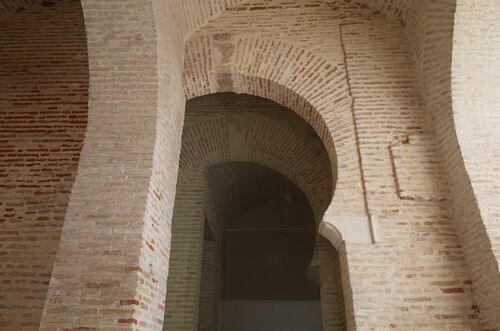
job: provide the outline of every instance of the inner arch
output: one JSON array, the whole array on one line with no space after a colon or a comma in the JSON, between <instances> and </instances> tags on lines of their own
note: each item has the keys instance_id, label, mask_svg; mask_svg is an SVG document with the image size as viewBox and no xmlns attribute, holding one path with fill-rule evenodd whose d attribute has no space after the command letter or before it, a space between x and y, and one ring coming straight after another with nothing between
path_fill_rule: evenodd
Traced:
<instances>
[{"instance_id":1,"label":"inner arch","mask_svg":"<svg viewBox=\"0 0 500 331\"><path fill-rule=\"evenodd\" d=\"M305 318L311 330L321 330L322 325L344 324L342 289L337 254L333 246L319 236L318 230L322 217L332 198L333 192L332 166L326 149L313 128L298 115L287 108L268 99L245 94L217 93L192 99L187 102L176 197L172 222L172 243L167 290L164 330L182 330L185 325L211 331L214 324L228 322L218 318L227 309L237 309L226 316L240 316L239 323L246 318L237 313L239 304L246 304L253 300L262 300L286 310L278 301L295 301L285 313L293 316L294 305L307 303L316 313L316 320ZM243 257L259 250L263 251L253 258L249 256L245 260L255 260L267 256L260 266L248 263L246 271L234 264ZM225 299L239 302L236 306L222 304ZM238 280L238 276L247 276L251 271L256 272L252 277ZM264 314L274 310L274 306L259 312ZM263 245L252 248L252 242ZM240 287L246 281L255 283ZM271 267L283 265L273 272ZM240 250L235 256L229 253ZM223 286L229 278L229 285ZM218 279L222 280L220 289Z\"/></svg>"},{"instance_id":2,"label":"inner arch","mask_svg":"<svg viewBox=\"0 0 500 331\"><path fill-rule=\"evenodd\" d=\"M309 266L316 246L316 232L313 212L303 192L280 173L258 164L245 162L229 162L210 167L207 171L209 194L216 189L219 204L211 208L214 213L216 209L226 211L222 220L220 269L220 330L291 330L296 329L321 330L321 307L319 283L309 273ZM204 316L204 308L201 304L199 318ZM202 286L204 285L202 271ZM303 326L298 328L297 323ZM208 218L214 215L210 213Z\"/></svg>"},{"instance_id":3,"label":"inner arch","mask_svg":"<svg viewBox=\"0 0 500 331\"><path fill-rule=\"evenodd\" d=\"M250 36L229 40L223 39L224 35L200 35L192 35L186 44L183 80L186 98L192 98L213 93L230 91L238 93L256 95L273 101L286 107L296 113L311 126L324 145L330 160L332 184L335 194L329 204L328 217L323 220L339 230L335 235L335 242L342 242L344 238L353 242L372 243L371 223L367 210L361 175L361 168L356 131L353 121L352 103L345 71L343 66L338 66L300 47L284 42L275 42ZM247 54L249 51L254 55L244 57L245 61L241 63L235 61L235 54ZM348 231L355 225L361 232L353 235ZM309 73L325 71L325 75L312 75ZM277 64L272 60L275 56L283 60ZM256 63L246 60L250 58L256 59ZM344 236L345 231L349 233L349 237ZM226 60L219 64L221 57Z\"/></svg>"},{"instance_id":4,"label":"inner arch","mask_svg":"<svg viewBox=\"0 0 500 331\"><path fill-rule=\"evenodd\" d=\"M304 191L313 209L318 224L331 201L334 187L332 176L332 167L326 149L313 128L298 115L287 108L268 99L246 94L224 93L214 94L192 99L187 103L185 124L183 135L183 145L180 158L180 177L184 177L216 164L232 161L257 162L283 174Z\"/></svg>"}]
</instances>

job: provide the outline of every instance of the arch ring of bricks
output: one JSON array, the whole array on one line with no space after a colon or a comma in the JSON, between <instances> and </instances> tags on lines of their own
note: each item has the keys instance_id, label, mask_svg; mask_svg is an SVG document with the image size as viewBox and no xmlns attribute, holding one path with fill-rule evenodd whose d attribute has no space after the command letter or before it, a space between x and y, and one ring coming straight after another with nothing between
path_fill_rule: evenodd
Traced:
<instances>
[{"instance_id":1,"label":"arch ring of bricks","mask_svg":"<svg viewBox=\"0 0 500 331\"><path fill-rule=\"evenodd\" d=\"M254 95L272 100L294 111L306 120L316 131L323 142L331 160L334 192L334 197L323 218L321 229L337 248L344 240L353 243L372 243L374 238L371 222L364 205L357 138L353 120L352 103L344 68L330 63L303 49L283 42L255 39L238 39L234 41L224 41L225 45L229 42L232 46L221 47L214 38L203 36L199 38L195 36L187 41L183 82L187 99L218 92L225 92L229 91ZM216 59L218 49L231 48L241 62L231 65L218 63L210 58L203 58L204 54L213 54ZM271 58L281 59L279 65L275 65L275 61L264 60Z\"/></svg>"}]
</instances>

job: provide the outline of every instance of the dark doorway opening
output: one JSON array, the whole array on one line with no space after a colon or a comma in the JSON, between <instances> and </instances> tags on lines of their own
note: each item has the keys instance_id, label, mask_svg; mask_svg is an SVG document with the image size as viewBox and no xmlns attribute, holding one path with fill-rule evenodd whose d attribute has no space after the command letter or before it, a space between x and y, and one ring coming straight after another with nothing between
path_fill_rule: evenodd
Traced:
<instances>
[{"instance_id":1,"label":"dark doorway opening","mask_svg":"<svg viewBox=\"0 0 500 331\"><path fill-rule=\"evenodd\" d=\"M224 199L228 203L242 207L233 213L230 219L226 219L222 227L220 307L220 331L239 330L270 330L321 330L321 315L320 292L318 284L308 277L308 272L315 248L316 240L316 232L314 214L303 192L280 173L259 165L246 163L232 163L213 167L208 172L208 176L218 178L235 173L247 186L239 186L237 179L227 191L233 193ZM238 194L236 190L245 190L244 194ZM247 201L237 202L239 196Z\"/></svg>"}]
</instances>

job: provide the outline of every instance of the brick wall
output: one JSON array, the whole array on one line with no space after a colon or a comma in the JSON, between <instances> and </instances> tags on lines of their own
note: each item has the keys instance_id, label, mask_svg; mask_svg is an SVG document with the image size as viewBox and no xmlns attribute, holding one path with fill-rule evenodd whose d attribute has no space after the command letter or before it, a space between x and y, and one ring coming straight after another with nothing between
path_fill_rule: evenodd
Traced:
<instances>
[{"instance_id":1,"label":"brick wall","mask_svg":"<svg viewBox=\"0 0 500 331\"><path fill-rule=\"evenodd\" d=\"M85 28L80 1L65 1L49 7L34 7L4 18L0 22L0 139L0 256L0 330L37 330L39 325L70 194L77 170L87 119L88 87L89 83ZM4 2L2 6L11 6Z\"/></svg>"},{"instance_id":2,"label":"brick wall","mask_svg":"<svg viewBox=\"0 0 500 331\"><path fill-rule=\"evenodd\" d=\"M452 215L448 199L446 182L437 189L433 186L442 170L433 168L435 164L441 167L431 127L426 119L420 98L417 79L405 40L404 30L398 28L399 22L379 24L375 22L361 25L346 25L342 30L351 90L355 99L354 108L358 128L369 209L373 221L377 224L381 242L371 249L371 259L349 257L349 244L347 248L355 313L357 302L361 304L358 309L371 315L362 322L356 315L359 330L375 325L400 329L476 329L478 316L472 299L470 281L462 250L451 222ZM411 146L398 159L396 154L388 152L387 144L392 146L391 141ZM376 266L382 262L382 256L401 261L399 267L380 269ZM365 296L368 283L377 284L371 288L373 298L357 299L356 295ZM433 314L426 314L426 307L433 306ZM383 304L385 312L381 310L380 301L393 303ZM406 175L411 176L411 180L403 184ZM358 276L361 281L358 285L353 284ZM411 168L404 166L404 162L411 162ZM383 292L385 299L376 298ZM360 247L356 247L357 254L361 252ZM386 166L392 161L392 169ZM376 282L380 277L384 280L380 283ZM395 199L395 190L400 199Z\"/></svg>"},{"instance_id":3,"label":"brick wall","mask_svg":"<svg viewBox=\"0 0 500 331\"><path fill-rule=\"evenodd\" d=\"M350 284L353 297L353 313L348 312L348 325L359 329L382 328L413 329L477 329L478 317L471 294L471 284L461 247L450 221L452 215L447 195L447 182L435 187L435 179L443 173L431 125L427 122L417 78L405 32L399 20L387 19L363 7L334 5L320 4L308 7L306 3L287 6L278 2L259 7L242 6L227 12L192 36L193 43L188 45L186 82L188 95L195 90L211 91L229 88L283 100L279 93L291 93L281 89L270 89L269 80L277 81L312 101L312 105L321 105L322 91L329 91L318 64L345 67L347 91L354 100L353 106L349 111L356 124L350 128L358 142L367 212L375 228L376 245L346 244L345 251L349 265ZM343 137L334 137L339 173L336 193L343 193L342 173L354 160L343 159ZM314 50L319 56L296 65L282 60L298 46ZM337 204L334 198L331 208L359 215L354 203ZM309 119L309 113L290 106L312 124L318 132L324 132ZM195 66L194 61L204 53L212 56ZM419 174L418 184L408 179L412 170ZM281 43L273 43L267 35L279 35ZM222 80L221 73L229 73L233 80ZM275 72L276 63L283 64L285 70ZM320 135L329 150L325 135ZM434 309L431 314L426 312L431 305ZM389 270L386 261L393 261ZM301 22L305 14L309 19ZM331 134L338 130L328 129Z\"/></svg>"},{"instance_id":4,"label":"brick wall","mask_svg":"<svg viewBox=\"0 0 500 331\"><path fill-rule=\"evenodd\" d=\"M329 152L333 182L338 177L334 199L328 216L348 241L340 250L348 327L412 329L478 329L478 309L485 329L498 328L498 249L496 193L495 131L495 66L497 4L493 2L458 3L453 70L453 87L450 83L451 45L454 1L363 0L346 2L260 0L238 1L164 1L82 0L88 37L90 68L89 123L79 165L77 159L85 124L87 76L83 27L77 2L69 1L37 8L38 1L1 2L1 62L14 66L40 59L39 67L29 65L29 71L2 69L1 120L8 133L0 142L8 154L0 160L1 199L14 206L2 207L2 263L7 263L0 288L20 294L0 308L7 327L36 328L68 199L75 168L79 167L69 205L41 329L54 329L98 326L127 329L161 329L170 240L170 217L172 213L185 98L221 91L246 92L271 99L301 114L313 127ZM349 229L373 225L375 245L352 244ZM407 171L414 162L421 184L415 185ZM433 185L437 174L446 173L447 182L440 187ZM52 86L53 72L66 79L63 85ZM13 150L22 161L9 162ZM183 54L185 38L197 31L186 43L186 61ZM36 37L37 43L18 43ZM31 163L34 153L42 163ZM95 296L115 299L95 301ZM10 82L17 82L18 90L14 91ZM34 265L33 256L44 263ZM29 316L20 322L18 316Z\"/></svg>"},{"instance_id":5,"label":"brick wall","mask_svg":"<svg viewBox=\"0 0 500 331\"><path fill-rule=\"evenodd\" d=\"M323 327L323 331L341 331L346 330L346 322L344 302L344 297L342 287L341 273L338 253L333 247L331 243L320 235L317 246L319 257L319 274Z\"/></svg>"},{"instance_id":6,"label":"brick wall","mask_svg":"<svg viewBox=\"0 0 500 331\"><path fill-rule=\"evenodd\" d=\"M485 323L496 318L498 305L489 295L498 291L498 260L496 252L496 227L495 208L491 203L491 197L496 195L494 190L496 179L493 169L496 162L491 159L485 164L484 159L481 155L495 155L495 150L488 141L494 141L494 131L496 121L489 111L470 112L458 110L464 103L460 101L454 116L452 111L451 80L451 55L452 51L455 1L401 0L359 0L353 2L373 14L378 12L402 22L413 62L414 61L423 104L432 127L450 188L453 223L461 241L475 289L475 297ZM482 28L484 32L479 36L474 35L474 40L480 44L476 48L493 49L497 42L495 37L496 25L488 23L496 14L497 4L489 2L476 4L472 7L460 6L458 25L465 26L464 22L478 31ZM264 5L258 1L249 1L245 7L235 7L228 9L240 12L241 22L247 19L258 22L253 25L264 38L271 30L264 28L276 23L258 23L259 20L274 19L272 13L266 10L267 6L274 9L298 8L302 5L313 7L320 7L324 4L320 1L297 1L293 2L273 1ZM495 79L492 75L484 75L473 60L462 61L461 51L456 51L460 57L456 61L455 75L460 75L464 70L480 72L479 76L473 78L478 82L488 82ZM478 90L474 94L483 96L475 109L494 109L494 93ZM297 44L314 38L300 39L305 30L296 30L293 35L293 43ZM461 100L468 97L470 89L466 88L456 95ZM490 56L491 51L484 50L488 57L489 68L493 68L495 56ZM462 40L471 40L471 37L455 37L455 42L466 45ZM474 146L485 146L484 150L471 148L474 152L467 152L467 145ZM315 45L320 45L324 50L326 38L314 41ZM342 2L338 2L334 7L337 12L342 12ZM482 180L469 180L469 173ZM309 13L307 17L313 22L319 22ZM308 25L306 19L295 26ZM246 24L240 24L236 30L245 29ZM274 54L279 53L279 48L271 47ZM255 11L256 15L251 17L247 10ZM284 33L282 29L278 35L284 39ZM211 81L209 76L199 82ZM330 29L330 35L335 36L334 29ZM290 65L285 65L286 71L290 72ZM466 156L467 162L463 162L462 155ZM259 43L255 43L255 47L262 47ZM470 86L461 82L459 86ZM473 54L464 50L463 54ZM472 84L479 88L482 84ZM273 58L281 59L279 55ZM209 85L205 88L215 88ZM496 85L487 83L491 87ZM483 134L477 135L480 130Z\"/></svg>"},{"instance_id":7,"label":"brick wall","mask_svg":"<svg viewBox=\"0 0 500 331\"><path fill-rule=\"evenodd\" d=\"M205 180L202 174L181 180L178 184L178 188L172 223L172 236L171 249L165 306L166 306L163 330L181 331L198 330L198 313L200 305L200 298L204 241L204 229L205 215L204 211L205 189Z\"/></svg>"},{"instance_id":8,"label":"brick wall","mask_svg":"<svg viewBox=\"0 0 500 331\"><path fill-rule=\"evenodd\" d=\"M197 172L211 165L231 161L242 161L257 162L283 173L305 192L309 199L319 221L331 198L331 166L324 147L315 134L313 129L298 116L285 107L265 99L253 96L224 93L226 94L211 95L190 100L187 105L185 127L183 134L183 148L180 158L180 175Z\"/></svg>"},{"instance_id":9,"label":"brick wall","mask_svg":"<svg viewBox=\"0 0 500 331\"><path fill-rule=\"evenodd\" d=\"M198 313L203 312L203 301L197 293L203 264L196 258L200 242L198 237L191 232L198 233L198 227L191 224L183 215L191 215L192 211L204 205L217 232L214 237L220 238L221 221L235 218L241 211L256 203L255 198L270 195L281 184L272 182L267 177L251 176L247 174L243 176L232 175L235 169L228 166L225 171L219 170L216 179L209 170L206 201L195 193L201 193L203 188L193 189L189 183L200 176L200 172L212 165L232 161L249 161L263 164L283 172L306 192L318 220L326 208L331 184L330 173L330 164L325 149L310 126L288 109L268 100L252 96L224 93L190 100L187 105L180 164L180 173L174 218L172 249L167 295L165 328L181 329L185 330L192 329ZM338 304L337 300L340 283L332 283L330 279L338 266L333 260L322 268L322 278L326 285L322 289L322 297L326 302ZM341 328L343 320L338 321L338 314L325 314L325 325ZM250 188L257 182L269 186L268 190L256 192ZM196 254L188 254L192 249L196 249ZM183 224L181 230L174 224ZM205 316L199 315L199 322ZM199 306L202 311L196 311Z\"/></svg>"},{"instance_id":10,"label":"brick wall","mask_svg":"<svg viewBox=\"0 0 500 331\"><path fill-rule=\"evenodd\" d=\"M213 331L217 330L217 324L219 297L219 271L218 244L212 231L210 223L205 218L204 228L203 251L201 273L200 296L198 318L198 331Z\"/></svg>"},{"instance_id":11,"label":"brick wall","mask_svg":"<svg viewBox=\"0 0 500 331\"><path fill-rule=\"evenodd\" d=\"M484 173L483 164L476 166L465 160L480 160L475 156L467 156L466 148L469 143L475 146L487 146L483 138L478 144L478 132L492 132L488 127L494 123L489 116L488 123L478 131L478 126L487 116L481 112L468 113L466 123L475 123L474 133L469 132L460 124L462 116L468 111L459 110L452 102L452 50L462 37L456 37L460 30L455 31L457 24L462 24L463 20L458 14L455 18L455 0L439 1L420 0L407 3L403 15L406 25L405 29L416 68L420 87L427 114L432 124L450 189L453 222L464 251L473 285L475 299L483 327L489 328L498 315L498 303L491 299L498 296L499 286L499 275L493 251L496 240L494 232L486 230L494 217L486 212L489 199L478 195L478 191L490 190L495 181L491 171L487 176L482 175L481 188L474 188L470 181L478 173ZM469 12L468 17L476 17L475 21L468 20L466 30L475 29L485 20L477 14L482 11L468 8L465 12ZM480 38L474 38L482 45L495 44L495 38L484 33ZM467 88L459 93L453 93L453 99L467 98L471 90ZM469 50L473 48L468 41L464 54L471 54ZM468 73L479 72L475 66L468 69ZM453 76L463 71L455 68ZM490 148L483 154L493 155ZM484 12L494 13L494 9L490 8ZM483 80L485 76L481 74L477 82ZM455 63L461 62L454 54ZM486 163L496 162L492 159ZM476 63L475 59L468 63ZM476 8L482 8L479 3Z\"/></svg>"},{"instance_id":12,"label":"brick wall","mask_svg":"<svg viewBox=\"0 0 500 331\"><path fill-rule=\"evenodd\" d=\"M88 125L78 170L72 192L41 323L41 330L54 330L88 328L105 328L125 330L140 329L161 329L164 315L164 301L168 268L170 221L174 199L174 190L184 104L179 76L175 75L178 62L174 37L179 35L174 18L180 17L174 10L162 11L158 2L113 0L105 1L86 0L82 2L85 15L89 56L90 88ZM155 20L156 14L161 15L164 25ZM162 38L157 38L157 31L162 31Z\"/></svg>"}]
</instances>

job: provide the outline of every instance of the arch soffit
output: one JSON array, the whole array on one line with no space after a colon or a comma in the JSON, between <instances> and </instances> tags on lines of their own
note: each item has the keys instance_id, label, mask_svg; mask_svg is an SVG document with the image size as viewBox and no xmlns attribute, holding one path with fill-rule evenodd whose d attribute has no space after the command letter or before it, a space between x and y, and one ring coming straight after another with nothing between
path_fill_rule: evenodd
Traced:
<instances>
[{"instance_id":1,"label":"arch soffit","mask_svg":"<svg viewBox=\"0 0 500 331\"><path fill-rule=\"evenodd\" d=\"M322 152L320 148L307 148L308 142L300 135L291 129L283 125L280 121L266 118L266 122L271 122L271 130L268 130L266 141L262 141L260 145L258 141L249 141L249 151L230 156L220 153L196 153L202 149L192 148L187 152L183 149L181 153L180 176L187 177L194 173L198 173L212 166L228 162L243 162L258 163L284 175L305 193L315 213L316 218L319 222L331 200L334 188L335 182L329 175L330 169L318 167L318 162L322 163L318 154ZM280 143L284 136L288 143L293 146L283 158L277 159L274 155L283 154ZM205 136L205 131L196 130L196 141L210 141L214 138ZM300 160L296 159L296 151L302 151ZM254 130L255 126L249 126L246 130ZM187 161L185 158L186 153L191 153ZM189 159L196 160L196 164L190 163ZM315 181L319 178L326 180ZM289 161L295 159L297 163ZM254 140L250 135L248 139ZM328 162L326 158L323 162Z\"/></svg>"}]
</instances>

